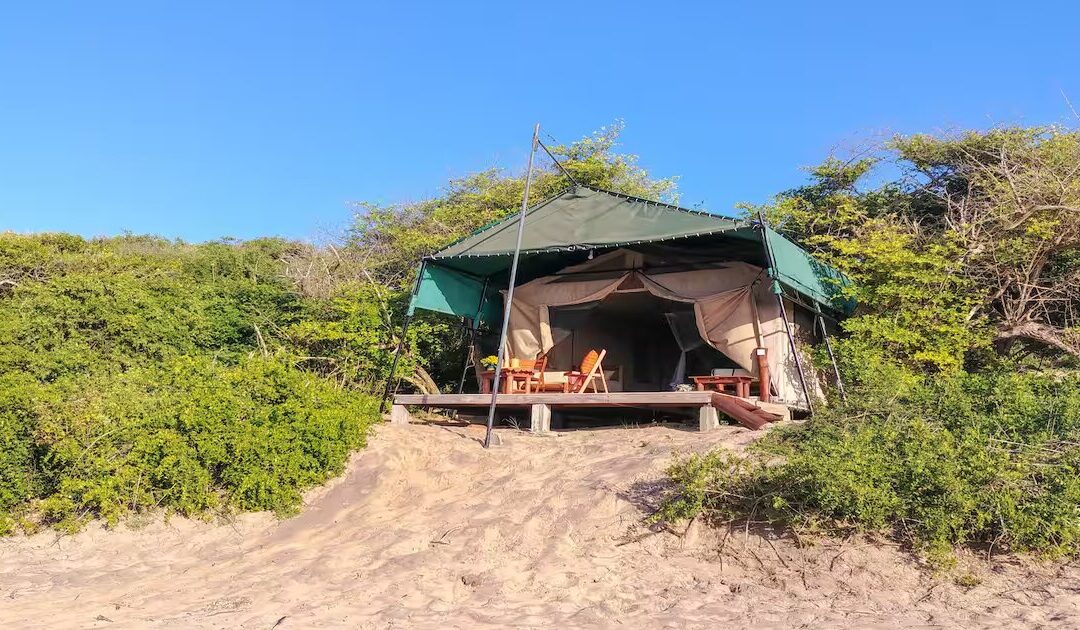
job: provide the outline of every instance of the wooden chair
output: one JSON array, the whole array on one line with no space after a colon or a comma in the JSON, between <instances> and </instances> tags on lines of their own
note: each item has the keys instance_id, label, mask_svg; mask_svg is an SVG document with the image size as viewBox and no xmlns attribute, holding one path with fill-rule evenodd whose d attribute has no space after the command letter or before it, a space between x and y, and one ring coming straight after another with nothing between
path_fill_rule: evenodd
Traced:
<instances>
[{"instance_id":1,"label":"wooden chair","mask_svg":"<svg viewBox=\"0 0 1080 630\"><path fill-rule=\"evenodd\" d=\"M606 350L598 351L594 349L588 352L583 359L579 370L566 372L566 380L564 387L564 393L584 393L591 383L594 392L600 393L595 383L598 378L603 386L604 393L609 393L602 362L606 354Z\"/></svg>"},{"instance_id":2,"label":"wooden chair","mask_svg":"<svg viewBox=\"0 0 1080 630\"><path fill-rule=\"evenodd\" d=\"M523 369L532 369L533 373L529 380L527 387L529 391L542 392L545 388L544 375L548 362L548 357L546 353L540 352L535 360L523 360L519 363Z\"/></svg>"}]
</instances>

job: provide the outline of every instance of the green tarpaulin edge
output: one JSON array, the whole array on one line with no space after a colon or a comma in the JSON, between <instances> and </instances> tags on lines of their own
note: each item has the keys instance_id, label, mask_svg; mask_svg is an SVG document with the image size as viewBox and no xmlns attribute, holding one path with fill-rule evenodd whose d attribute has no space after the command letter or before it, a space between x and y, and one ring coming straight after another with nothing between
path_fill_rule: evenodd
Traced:
<instances>
[{"instance_id":1,"label":"green tarpaulin edge","mask_svg":"<svg viewBox=\"0 0 1080 630\"><path fill-rule=\"evenodd\" d=\"M408 312L411 316L417 308L475 319L481 322L491 324L499 321L502 310L497 290L489 285L485 280L459 271L439 266L429 261L422 266L417 288L410 303Z\"/></svg>"},{"instance_id":2,"label":"green tarpaulin edge","mask_svg":"<svg viewBox=\"0 0 1080 630\"><path fill-rule=\"evenodd\" d=\"M775 267L774 272L777 280L789 288L806 296L823 306L848 314L854 310L855 303L844 294L844 289L850 286L850 280L836 269L819 261L796 244L765 225Z\"/></svg>"}]
</instances>

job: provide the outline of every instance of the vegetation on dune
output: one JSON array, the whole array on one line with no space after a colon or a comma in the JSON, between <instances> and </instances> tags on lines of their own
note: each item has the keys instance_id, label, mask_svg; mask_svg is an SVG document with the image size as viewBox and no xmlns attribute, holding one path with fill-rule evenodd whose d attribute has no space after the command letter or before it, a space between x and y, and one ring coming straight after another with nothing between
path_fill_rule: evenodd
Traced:
<instances>
[{"instance_id":1,"label":"vegetation on dune","mask_svg":"<svg viewBox=\"0 0 1080 630\"><path fill-rule=\"evenodd\" d=\"M789 525L803 532L885 532L928 554L934 563L949 564L955 544L974 544L989 552L1036 551L1053 556L1078 554L1080 544L1080 378L1011 373L973 374L962 372L934 377L917 377L881 369L859 384L847 403L838 402L802 426L767 436L749 456L739 457L721 451L679 459L668 469L679 490L665 505L657 518L675 520L703 514L722 521L749 520Z\"/></svg>"},{"instance_id":2,"label":"vegetation on dune","mask_svg":"<svg viewBox=\"0 0 1080 630\"><path fill-rule=\"evenodd\" d=\"M300 491L340 471L349 452L360 445L376 413L370 395L327 376L301 369L308 348L285 335L301 322L333 329L348 318L331 308L317 321L310 314L319 305L299 292L285 275L284 260L301 246L278 240L187 245L150 238L126 237L89 241L69 235L0 236L0 268L7 283L0 304L0 531L52 523L69 530L96 516L115 523L124 513L158 507L190 515L226 508L292 510L299 504Z\"/></svg>"},{"instance_id":3,"label":"vegetation on dune","mask_svg":"<svg viewBox=\"0 0 1080 630\"><path fill-rule=\"evenodd\" d=\"M435 199L393 206L359 205L353 226L340 240L320 246L277 239L188 244L139 235L89 240L67 234L0 235L0 533L49 525L72 531L94 517L114 524L128 513L159 509L197 516L229 509L291 511L299 506L302 490L341 471L349 452L361 446L378 413L376 396L388 373L418 259L492 221L516 212L524 186L524 176L491 169L454 181ZM650 178L632 156L615 152L620 124L577 142L553 148L578 181L633 194L672 199L674 182ZM397 376L429 391L456 382L463 359L463 335L457 323L439 315L420 312L410 328ZM565 187L566 181L550 163L537 171L533 192L539 199Z\"/></svg>"},{"instance_id":4,"label":"vegetation on dune","mask_svg":"<svg viewBox=\"0 0 1080 630\"><path fill-rule=\"evenodd\" d=\"M676 460L669 471L677 489L657 519L677 519L701 514L724 521L748 519L827 531L884 531L925 552L935 563L950 563L954 545L974 543L991 551L1029 550L1052 555L1080 554L1080 192L1080 134L1065 129L1004 129L947 137L914 136L894 139L879 157L843 162L833 159L812 170L812 184L782 194L762 211L779 229L839 267L857 282L850 289L860 305L856 315L844 322L836 346L848 400L836 399L804 426L770 435L746 458L716 453ZM899 178L868 189L859 187L881 158L899 167Z\"/></svg>"},{"instance_id":5,"label":"vegetation on dune","mask_svg":"<svg viewBox=\"0 0 1080 630\"><path fill-rule=\"evenodd\" d=\"M844 162L832 159L811 171L812 182L760 208L774 226L855 279L848 289L860 305L834 344L848 391L804 425L773 433L745 457L718 452L677 460L669 470L677 491L656 518L750 519L827 532L885 531L945 563L957 543L1075 556L1080 546L1080 134L1062 129L1002 129L950 137L915 136L895 139L876 156ZM519 208L524 176L491 169L455 180L438 197L410 204L358 206L354 223L341 239L321 246L277 239L190 244L133 236L89 240L63 234L0 235L0 533L46 525L72 530L94 517L114 524L129 513L157 509L197 516L235 509L296 510L303 490L339 472L377 417L377 394L388 373L418 259ZM616 148L619 125L554 151L577 181L634 195L675 201L674 180L654 178ZM420 311L409 330L396 378L427 392L456 385L464 357L462 330L451 318ZM550 196L567 182L551 164L536 174L535 198ZM879 169L883 159L896 175L883 183Z\"/></svg>"}]
</instances>

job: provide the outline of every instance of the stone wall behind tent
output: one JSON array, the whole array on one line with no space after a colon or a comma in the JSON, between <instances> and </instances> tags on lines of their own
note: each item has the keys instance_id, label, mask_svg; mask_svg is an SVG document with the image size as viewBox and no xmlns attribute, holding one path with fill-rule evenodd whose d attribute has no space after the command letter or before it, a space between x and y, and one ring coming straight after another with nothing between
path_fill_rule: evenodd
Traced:
<instances>
[{"instance_id":1,"label":"stone wall behind tent","mask_svg":"<svg viewBox=\"0 0 1080 630\"><path fill-rule=\"evenodd\" d=\"M692 303L697 316L699 332L708 343L754 375L757 371L752 352L760 343L768 349L772 386L778 400L793 404L804 404L801 385L775 297L761 268L744 262L726 262L721 265L675 271L647 267L644 254L620 248L582 264L567 268L555 275L539 278L516 288L510 316L509 341L511 356L532 357L543 351L548 351L560 341L560 331L550 326L550 307L599 303L633 275L645 288L658 297ZM789 303L789 316L797 319L795 305ZM755 311L760 323L757 331L754 326ZM811 391L821 391L816 382Z\"/></svg>"}]
</instances>

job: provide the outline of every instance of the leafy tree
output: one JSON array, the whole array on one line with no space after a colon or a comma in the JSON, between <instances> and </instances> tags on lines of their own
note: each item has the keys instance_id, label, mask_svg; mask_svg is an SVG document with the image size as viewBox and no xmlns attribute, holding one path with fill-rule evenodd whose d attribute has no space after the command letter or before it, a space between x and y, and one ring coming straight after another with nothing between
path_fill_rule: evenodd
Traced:
<instances>
[{"instance_id":1,"label":"leafy tree","mask_svg":"<svg viewBox=\"0 0 1080 630\"><path fill-rule=\"evenodd\" d=\"M842 326L851 336L840 345L852 345L850 353L857 353L856 345L877 349L887 355L919 366L942 370L960 369L968 352L986 345L986 333L975 309L979 299L970 280L963 274L961 249L954 239L928 231L909 218L919 205L895 183L868 192L858 188L858 183L870 173L878 160L866 157L846 164L833 158L811 171L812 184L780 194L774 204L763 207L746 207L748 211L761 213L774 227L810 249L848 275L854 283L844 289L860 305L855 317L846 320Z\"/></svg>"},{"instance_id":2,"label":"leafy tree","mask_svg":"<svg viewBox=\"0 0 1080 630\"><path fill-rule=\"evenodd\" d=\"M993 341L1004 357L1030 351L1060 363L1062 356L1080 357L1080 264L1080 133L1056 128L1005 128L939 138L923 135L893 139L880 157L859 159L846 163L832 158L811 171L813 184L781 194L773 205L752 210L761 211L784 232L823 255L855 279L854 295L864 307L846 326L847 330L872 342L881 343L902 358L942 369L954 369ZM899 179L865 190L858 186L883 157L900 168Z\"/></svg>"},{"instance_id":3,"label":"leafy tree","mask_svg":"<svg viewBox=\"0 0 1080 630\"><path fill-rule=\"evenodd\" d=\"M1075 265L1080 247L1080 133L1050 126L1046 128L1007 128L943 138L920 135L898 139L892 144L899 157L910 164L910 190L926 202L922 214L940 232L956 241L964 276L984 292L981 310L994 324L996 342L1005 350L1018 342L1080 357L1080 266Z\"/></svg>"}]
</instances>

